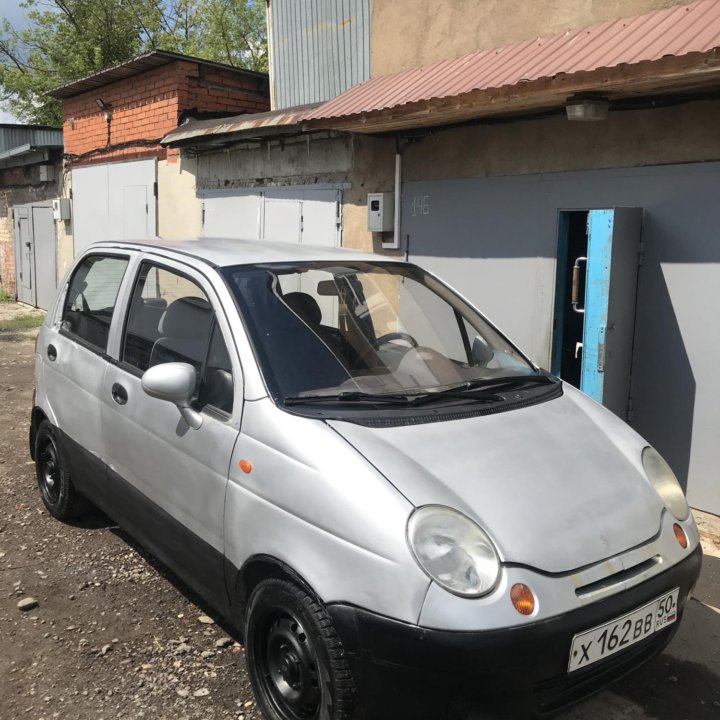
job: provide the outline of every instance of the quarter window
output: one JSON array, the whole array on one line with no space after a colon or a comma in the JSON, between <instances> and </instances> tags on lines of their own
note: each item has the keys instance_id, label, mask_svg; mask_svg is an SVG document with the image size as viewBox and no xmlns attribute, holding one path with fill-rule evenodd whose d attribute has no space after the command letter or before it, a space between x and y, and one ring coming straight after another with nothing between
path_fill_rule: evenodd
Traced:
<instances>
[{"instance_id":1,"label":"quarter window","mask_svg":"<svg viewBox=\"0 0 720 720\"><path fill-rule=\"evenodd\" d=\"M62 330L102 352L106 351L111 322L118 293L128 262L128 258L113 256L91 255L84 260L75 271L69 284L63 309L61 325Z\"/></svg>"},{"instance_id":2,"label":"quarter window","mask_svg":"<svg viewBox=\"0 0 720 720\"><path fill-rule=\"evenodd\" d=\"M211 305L205 293L196 282L174 271L143 262L133 290L122 349L122 360L142 372L155 365L172 362L188 363L196 369L198 380L196 406L210 405L231 414L233 403L233 379L231 362Z\"/></svg>"}]
</instances>

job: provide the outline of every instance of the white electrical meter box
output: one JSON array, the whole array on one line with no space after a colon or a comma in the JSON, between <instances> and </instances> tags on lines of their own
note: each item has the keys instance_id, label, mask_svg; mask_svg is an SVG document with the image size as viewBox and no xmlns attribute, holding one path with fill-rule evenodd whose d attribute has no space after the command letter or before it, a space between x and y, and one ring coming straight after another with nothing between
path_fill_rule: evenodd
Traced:
<instances>
[{"instance_id":1,"label":"white electrical meter box","mask_svg":"<svg viewBox=\"0 0 720 720\"><path fill-rule=\"evenodd\" d=\"M71 216L71 202L69 198L57 198L52 200L53 208L53 218L56 220L64 220L62 221L70 220Z\"/></svg>"},{"instance_id":2,"label":"white electrical meter box","mask_svg":"<svg viewBox=\"0 0 720 720\"><path fill-rule=\"evenodd\" d=\"M374 232L388 232L393 230L394 226L394 192L385 192L383 193L369 193L367 197L368 219L368 230Z\"/></svg>"}]
</instances>

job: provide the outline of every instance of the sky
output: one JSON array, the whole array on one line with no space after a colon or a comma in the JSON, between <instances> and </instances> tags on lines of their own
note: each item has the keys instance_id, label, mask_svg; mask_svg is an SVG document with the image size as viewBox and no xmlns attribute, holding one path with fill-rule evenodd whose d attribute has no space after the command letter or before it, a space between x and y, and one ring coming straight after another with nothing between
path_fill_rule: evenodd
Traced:
<instances>
[{"instance_id":1,"label":"sky","mask_svg":"<svg viewBox=\"0 0 720 720\"><path fill-rule=\"evenodd\" d=\"M26 23L24 11L20 6L20 0L0 0L0 17L6 18L12 24L17 28L24 27ZM11 114L0 109L0 123L14 123L19 121Z\"/></svg>"}]
</instances>

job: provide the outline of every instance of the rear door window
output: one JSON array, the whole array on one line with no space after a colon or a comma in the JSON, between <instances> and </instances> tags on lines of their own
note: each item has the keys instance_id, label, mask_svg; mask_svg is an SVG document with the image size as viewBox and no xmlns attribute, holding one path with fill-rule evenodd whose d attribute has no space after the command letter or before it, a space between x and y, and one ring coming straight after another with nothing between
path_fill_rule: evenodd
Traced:
<instances>
[{"instance_id":1,"label":"rear door window","mask_svg":"<svg viewBox=\"0 0 720 720\"><path fill-rule=\"evenodd\" d=\"M101 352L106 352L111 322L120 286L129 261L127 257L100 255L90 255L81 262L74 272L69 284L62 312L61 329L72 337Z\"/></svg>"}]
</instances>

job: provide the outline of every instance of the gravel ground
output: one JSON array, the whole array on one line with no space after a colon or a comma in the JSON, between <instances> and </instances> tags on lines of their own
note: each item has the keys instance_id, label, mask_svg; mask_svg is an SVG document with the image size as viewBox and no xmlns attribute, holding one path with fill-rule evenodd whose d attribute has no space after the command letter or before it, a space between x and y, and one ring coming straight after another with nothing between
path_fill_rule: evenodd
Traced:
<instances>
[{"instance_id":1,"label":"gravel ground","mask_svg":"<svg viewBox=\"0 0 720 720\"><path fill-rule=\"evenodd\" d=\"M34 331L0 335L0 611L0 720L64 718L102 720L118 718L259 720L246 672L243 651L206 605L106 517L97 513L76 524L61 524L45 512L36 489L27 443L33 380ZM720 520L703 514L699 520L705 535L706 558L701 582L680 631L666 653L604 693L562 715L562 720L720 719ZM23 612L16 605L26 598L36 599L38 606ZM0 303L0 317L11 315L15 306Z\"/></svg>"}]
</instances>

